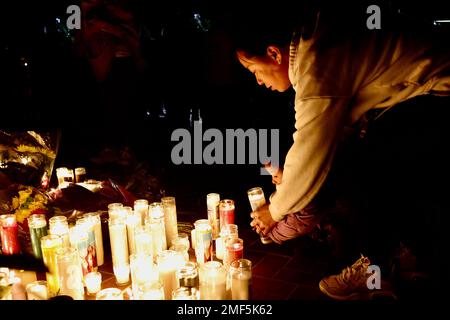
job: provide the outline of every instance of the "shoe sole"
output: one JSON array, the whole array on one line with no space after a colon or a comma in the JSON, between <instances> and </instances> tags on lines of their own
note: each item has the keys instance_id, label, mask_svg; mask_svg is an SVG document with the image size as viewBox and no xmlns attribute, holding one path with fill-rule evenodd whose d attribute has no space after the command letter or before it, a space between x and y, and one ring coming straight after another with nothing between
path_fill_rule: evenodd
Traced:
<instances>
[{"instance_id":1,"label":"shoe sole","mask_svg":"<svg viewBox=\"0 0 450 320\"><path fill-rule=\"evenodd\" d=\"M343 296L335 295L327 291L327 289L323 286L321 282L319 284L319 289L326 295L336 300L342 300L340 301L351 300L361 300L361 295L359 292L353 293L347 296Z\"/></svg>"}]
</instances>

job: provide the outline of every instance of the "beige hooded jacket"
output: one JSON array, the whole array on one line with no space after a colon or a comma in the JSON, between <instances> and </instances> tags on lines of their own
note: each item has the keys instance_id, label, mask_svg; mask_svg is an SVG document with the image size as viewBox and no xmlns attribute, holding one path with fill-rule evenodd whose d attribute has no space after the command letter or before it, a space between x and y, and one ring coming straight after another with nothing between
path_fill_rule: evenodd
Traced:
<instances>
[{"instance_id":1,"label":"beige hooded jacket","mask_svg":"<svg viewBox=\"0 0 450 320\"><path fill-rule=\"evenodd\" d=\"M336 41L328 34L318 14L312 36L305 40L298 34L294 35L290 48L289 78L295 91L295 125L294 142L286 156L282 183L278 185L276 192L272 195L269 209L273 219L279 222L285 215L302 210L314 197L321 187L331 167L335 151L345 126L355 123L364 113L373 108L387 108L418 95L429 94L450 95L450 53L439 44L417 34L394 33L388 34L379 29L363 33L358 37L350 37L342 41ZM441 39L444 43L450 39Z\"/></svg>"}]
</instances>

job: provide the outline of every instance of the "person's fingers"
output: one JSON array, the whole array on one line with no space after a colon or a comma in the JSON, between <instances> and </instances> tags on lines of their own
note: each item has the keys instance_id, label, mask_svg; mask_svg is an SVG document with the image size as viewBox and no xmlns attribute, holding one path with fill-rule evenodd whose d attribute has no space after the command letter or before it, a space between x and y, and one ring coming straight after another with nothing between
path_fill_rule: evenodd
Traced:
<instances>
[{"instance_id":1,"label":"person's fingers","mask_svg":"<svg viewBox=\"0 0 450 320\"><path fill-rule=\"evenodd\" d=\"M255 227L257 225L257 221L256 220L252 220L250 224L250 226Z\"/></svg>"},{"instance_id":2,"label":"person's fingers","mask_svg":"<svg viewBox=\"0 0 450 320\"><path fill-rule=\"evenodd\" d=\"M250 214L251 218L256 219L254 218L258 218L258 214L255 212L253 212Z\"/></svg>"}]
</instances>

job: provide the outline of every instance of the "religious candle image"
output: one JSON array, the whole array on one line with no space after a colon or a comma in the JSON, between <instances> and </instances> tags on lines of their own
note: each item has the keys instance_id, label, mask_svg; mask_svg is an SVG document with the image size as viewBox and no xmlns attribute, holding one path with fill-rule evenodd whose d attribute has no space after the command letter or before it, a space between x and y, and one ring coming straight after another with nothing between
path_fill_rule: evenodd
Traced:
<instances>
[{"instance_id":1,"label":"religious candle image","mask_svg":"<svg viewBox=\"0 0 450 320\"><path fill-rule=\"evenodd\" d=\"M200 267L199 277L200 287L200 296L201 300L222 300L226 299L226 271L224 267L220 262L214 261L208 261Z\"/></svg>"},{"instance_id":2,"label":"religious candle image","mask_svg":"<svg viewBox=\"0 0 450 320\"><path fill-rule=\"evenodd\" d=\"M94 227L95 239L95 243L97 258L97 266L102 266L104 263L104 257L103 236L102 231L101 218L100 213L94 212L93 212L83 215L83 217L89 217Z\"/></svg>"},{"instance_id":3,"label":"religious candle image","mask_svg":"<svg viewBox=\"0 0 450 320\"><path fill-rule=\"evenodd\" d=\"M56 257L56 253L58 249L63 247L63 241L61 237L56 235L48 235L41 238L41 246L43 257L43 261L47 267L49 271L46 275L47 284L50 298L54 296L58 293L60 287L59 283L59 279L57 271Z\"/></svg>"},{"instance_id":4,"label":"religious candle image","mask_svg":"<svg viewBox=\"0 0 450 320\"><path fill-rule=\"evenodd\" d=\"M232 300L251 300L252 292L252 264L250 260L246 259L239 259L232 262L230 266L231 284L231 294Z\"/></svg>"},{"instance_id":5,"label":"religious candle image","mask_svg":"<svg viewBox=\"0 0 450 320\"><path fill-rule=\"evenodd\" d=\"M220 229L222 229L225 225L230 224L234 224L235 205L233 200L227 199L219 201L219 206L220 225Z\"/></svg>"},{"instance_id":6,"label":"religious candle image","mask_svg":"<svg viewBox=\"0 0 450 320\"><path fill-rule=\"evenodd\" d=\"M212 229L212 234L213 240L214 240L219 237L220 233L220 220L219 209L220 195L217 193L210 193L208 194L207 195L207 209L208 219L211 225Z\"/></svg>"},{"instance_id":7,"label":"religious candle image","mask_svg":"<svg viewBox=\"0 0 450 320\"><path fill-rule=\"evenodd\" d=\"M134 209L135 213L141 217L141 224L144 225L148 215L149 206L148 204L148 200L144 199L139 199L134 201Z\"/></svg>"},{"instance_id":8,"label":"religious candle image","mask_svg":"<svg viewBox=\"0 0 450 320\"><path fill-rule=\"evenodd\" d=\"M42 259L42 255L41 244L40 239L48 234L47 224L46 220L45 215L41 214L35 214L28 217L28 223L30 234L31 244L34 256L39 259Z\"/></svg>"},{"instance_id":9,"label":"religious candle image","mask_svg":"<svg viewBox=\"0 0 450 320\"><path fill-rule=\"evenodd\" d=\"M164 219L166 235L166 239L167 247L172 246L172 239L178 236L177 220L177 216L176 205L175 197L163 197L161 200L164 212Z\"/></svg>"},{"instance_id":10,"label":"religious candle image","mask_svg":"<svg viewBox=\"0 0 450 320\"><path fill-rule=\"evenodd\" d=\"M0 225L1 233L0 231L2 254L9 255L20 254L21 251L18 236L18 226L16 216L12 214L6 214L0 216Z\"/></svg>"},{"instance_id":11,"label":"religious candle image","mask_svg":"<svg viewBox=\"0 0 450 320\"><path fill-rule=\"evenodd\" d=\"M113 219L109 218L109 227L111 250L113 265L114 274L115 274L117 282L121 284L129 281L129 258L127 237L127 233L125 221L121 219Z\"/></svg>"},{"instance_id":12,"label":"religious candle image","mask_svg":"<svg viewBox=\"0 0 450 320\"><path fill-rule=\"evenodd\" d=\"M196 259L197 263L202 264L207 261L212 259L212 252L213 248L212 243L212 228L207 219L199 219L194 223L195 229L195 251Z\"/></svg>"},{"instance_id":13,"label":"religious candle image","mask_svg":"<svg viewBox=\"0 0 450 320\"><path fill-rule=\"evenodd\" d=\"M248 196L252 212L253 211L255 211L260 208L266 204L265 196L263 191L261 187L254 187L247 191ZM265 244L270 243L272 242L271 238L267 236L263 236L261 233L260 238L261 242Z\"/></svg>"},{"instance_id":14,"label":"religious candle image","mask_svg":"<svg viewBox=\"0 0 450 320\"><path fill-rule=\"evenodd\" d=\"M67 247L71 246L70 245L69 234L69 227L68 223L67 218L66 216L55 216L49 219L49 234L61 236L63 240L63 245Z\"/></svg>"},{"instance_id":15,"label":"religious candle image","mask_svg":"<svg viewBox=\"0 0 450 320\"><path fill-rule=\"evenodd\" d=\"M59 281L60 287L59 294L71 296L75 300L84 300L84 296L83 275L80 261L80 257L76 248L70 247L65 247L57 249L56 254L57 272L59 277Z\"/></svg>"},{"instance_id":16,"label":"religious candle image","mask_svg":"<svg viewBox=\"0 0 450 320\"><path fill-rule=\"evenodd\" d=\"M163 283L164 289L164 295L166 300L171 300L172 296L172 292L179 287L179 283L176 272L179 268L185 264L185 260L181 254L177 252L169 250L165 250L159 254L157 258L157 265L159 272L159 280Z\"/></svg>"},{"instance_id":17,"label":"religious candle image","mask_svg":"<svg viewBox=\"0 0 450 320\"><path fill-rule=\"evenodd\" d=\"M93 220L88 217L82 217L76 221L76 225L84 229L87 235L87 252L85 258L84 258L87 264L88 272L97 271L97 256L96 247L95 234Z\"/></svg>"}]
</instances>

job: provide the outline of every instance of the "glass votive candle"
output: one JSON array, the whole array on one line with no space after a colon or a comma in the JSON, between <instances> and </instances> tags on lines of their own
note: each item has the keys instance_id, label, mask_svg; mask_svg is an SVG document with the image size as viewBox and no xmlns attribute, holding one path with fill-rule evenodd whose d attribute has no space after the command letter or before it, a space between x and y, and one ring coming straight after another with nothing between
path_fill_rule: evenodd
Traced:
<instances>
[{"instance_id":1,"label":"glass votive candle","mask_svg":"<svg viewBox=\"0 0 450 320\"><path fill-rule=\"evenodd\" d=\"M123 294L121 290L117 288L107 288L100 291L96 294L96 300L124 300L123 298Z\"/></svg>"},{"instance_id":2,"label":"glass votive candle","mask_svg":"<svg viewBox=\"0 0 450 320\"><path fill-rule=\"evenodd\" d=\"M148 200L144 199L139 199L134 201L134 209L135 213L141 217L141 225L144 225L145 223L146 217L147 219L149 205L148 204Z\"/></svg>"},{"instance_id":3,"label":"glass votive candle","mask_svg":"<svg viewBox=\"0 0 450 320\"><path fill-rule=\"evenodd\" d=\"M101 289L102 276L100 272L94 272L96 271L86 274L85 279L86 289L87 287L87 293L90 295L94 295L98 293Z\"/></svg>"},{"instance_id":4,"label":"glass votive candle","mask_svg":"<svg viewBox=\"0 0 450 320\"><path fill-rule=\"evenodd\" d=\"M48 292L47 283L45 280L40 280L29 283L26 287L27 297L27 300L48 300L48 296L49 296Z\"/></svg>"},{"instance_id":5,"label":"glass votive candle","mask_svg":"<svg viewBox=\"0 0 450 320\"><path fill-rule=\"evenodd\" d=\"M135 300L165 300L165 293L163 284L160 280L155 282L145 283L138 286L138 294L136 298L135 296Z\"/></svg>"},{"instance_id":6,"label":"glass votive candle","mask_svg":"<svg viewBox=\"0 0 450 320\"><path fill-rule=\"evenodd\" d=\"M250 260L246 259L239 259L232 262L230 266L231 284L231 288L232 300L250 300L252 295L252 264Z\"/></svg>"},{"instance_id":7,"label":"glass votive candle","mask_svg":"<svg viewBox=\"0 0 450 320\"><path fill-rule=\"evenodd\" d=\"M125 263L115 266L113 264L113 271L116 278L116 283L119 285L123 285L127 284L130 280L130 267L129 263Z\"/></svg>"},{"instance_id":8,"label":"glass votive candle","mask_svg":"<svg viewBox=\"0 0 450 320\"><path fill-rule=\"evenodd\" d=\"M172 296L172 300L200 300L200 293L196 288L188 287L181 287L173 291Z\"/></svg>"},{"instance_id":9,"label":"glass votive candle","mask_svg":"<svg viewBox=\"0 0 450 320\"><path fill-rule=\"evenodd\" d=\"M179 233L177 236L172 239L172 245L176 245L183 244L185 247L186 245L186 250L189 250L190 248L190 243L188 234L184 233Z\"/></svg>"},{"instance_id":10,"label":"glass votive candle","mask_svg":"<svg viewBox=\"0 0 450 320\"><path fill-rule=\"evenodd\" d=\"M79 168L75 168L75 179L76 183L81 183L85 181L86 181L86 169L83 167L77 167Z\"/></svg>"},{"instance_id":11,"label":"glass votive candle","mask_svg":"<svg viewBox=\"0 0 450 320\"><path fill-rule=\"evenodd\" d=\"M187 262L186 264L180 267L177 271L177 279L178 277L180 287L193 287L197 288L199 287L199 283L198 270L196 263L192 262Z\"/></svg>"}]
</instances>

